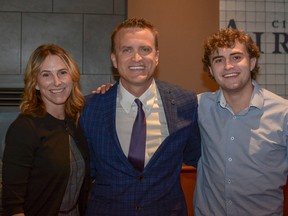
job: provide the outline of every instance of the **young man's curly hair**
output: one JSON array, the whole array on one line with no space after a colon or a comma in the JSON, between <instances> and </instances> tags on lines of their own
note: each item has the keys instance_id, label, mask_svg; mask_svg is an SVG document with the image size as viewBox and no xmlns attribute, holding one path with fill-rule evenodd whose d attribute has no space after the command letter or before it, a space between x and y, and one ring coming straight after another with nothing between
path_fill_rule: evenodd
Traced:
<instances>
[{"instance_id":1,"label":"young man's curly hair","mask_svg":"<svg viewBox=\"0 0 288 216\"><path fill-rule=\"evenodd\" d=\"M204 55L202 59L203 66L203 70L207 72L210 72L209 67L211 66L210 57L215 51L217 52L219 47L220 48L232 48L234 47L236 42L238 42L245 45L250 58L256 58L256 64L254 68L251 72L251 78L255 80L259 71L258 60L260 56L260 52L256 44L252 39L250 35L241 30L233 29L221 29L221 30L215 33L208 37L204 44ZM210 73L208 74L212 77Z\"/></svg>"}]
</instances>

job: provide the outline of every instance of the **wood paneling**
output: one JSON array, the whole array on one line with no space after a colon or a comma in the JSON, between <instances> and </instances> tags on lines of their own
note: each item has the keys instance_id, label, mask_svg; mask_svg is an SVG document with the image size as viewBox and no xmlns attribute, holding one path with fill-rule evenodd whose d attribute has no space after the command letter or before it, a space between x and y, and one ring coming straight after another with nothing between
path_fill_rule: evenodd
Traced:
<instances>
[{"instance_id":1,"label":"wood paneling","mask_svg":"<svg viewBox=\"0 0 288 216\"><path fill-rule=\"evenodd\" d=\"M194 167L182 165L181 177L181 181L182 189L183 189L186 200L186 204L188 209L188 216L193 216L193 199L194 189L196 182L196 170Z\"/></svg>"}]
</instances>

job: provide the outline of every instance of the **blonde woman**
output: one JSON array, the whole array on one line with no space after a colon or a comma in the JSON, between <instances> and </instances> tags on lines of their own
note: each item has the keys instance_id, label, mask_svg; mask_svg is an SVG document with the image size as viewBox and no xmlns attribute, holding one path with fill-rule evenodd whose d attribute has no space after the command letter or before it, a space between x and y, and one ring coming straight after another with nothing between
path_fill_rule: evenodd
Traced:
<instances>
[{"instance_id":1,"label":"blonde woman","mask_svg":"<svg viewBox=\"0 0 288 216\"><path fill-rule=\"evenodd\" d=\"M77 65L70 55L62 48L54 44L40 45L32 54L27 65L24 82L25 82L23 99L20 105L20 114L8 129L6 136L6 144L3 159L3 207L6 215L42 215L83 215L86 207L88 192L88 173L89 169L88 151L85 139L78 124L78 118L84 104L84 98L79 89L80 72Z\"/></svg>"}]
</instances>

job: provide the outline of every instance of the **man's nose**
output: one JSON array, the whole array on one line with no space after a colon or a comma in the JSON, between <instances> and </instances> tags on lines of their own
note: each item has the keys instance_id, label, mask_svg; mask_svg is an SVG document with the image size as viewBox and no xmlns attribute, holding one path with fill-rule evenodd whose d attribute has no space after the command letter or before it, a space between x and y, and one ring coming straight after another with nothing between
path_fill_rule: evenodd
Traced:
<instances>
[{"instance_id":1,"label":"man's nose","mask_svg":"<svg viewBox=\"0 0 288 216\"><path fill-rule=\"evenodd\" d=\"M142 58L142 57L137 51L135 52L134 53L132 59L137 62L138 60L139 62Z\"/></svg>"}]
</instances>

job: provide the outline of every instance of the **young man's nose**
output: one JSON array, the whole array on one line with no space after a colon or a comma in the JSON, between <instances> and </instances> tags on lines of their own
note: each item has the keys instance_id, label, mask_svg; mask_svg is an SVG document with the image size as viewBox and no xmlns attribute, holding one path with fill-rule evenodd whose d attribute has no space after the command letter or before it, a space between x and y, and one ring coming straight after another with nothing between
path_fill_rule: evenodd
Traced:
<instances>
[{"instance_id":1,"label":"young man's nose","mask_svg":"<svg viewBox=\"0 0 288 216\"><path fill-rule=\"evenodd\" d=\"M225 60L225 69L228 70L231 68L235 67L234 66L233 62L229 60Z\"/></svg>"}]
</instances>

